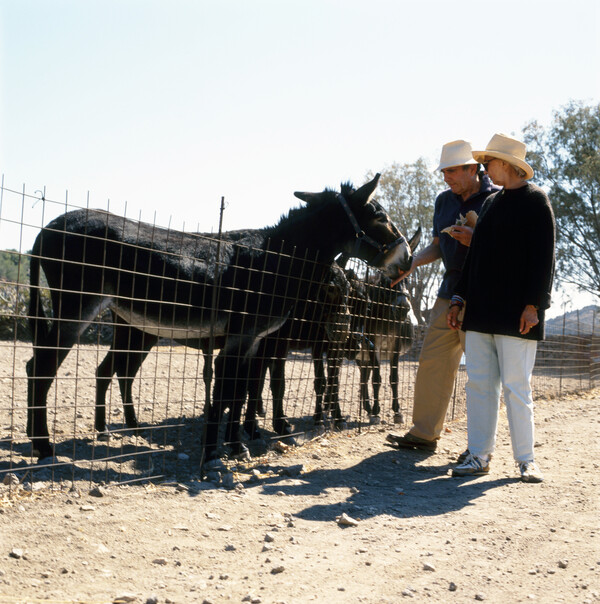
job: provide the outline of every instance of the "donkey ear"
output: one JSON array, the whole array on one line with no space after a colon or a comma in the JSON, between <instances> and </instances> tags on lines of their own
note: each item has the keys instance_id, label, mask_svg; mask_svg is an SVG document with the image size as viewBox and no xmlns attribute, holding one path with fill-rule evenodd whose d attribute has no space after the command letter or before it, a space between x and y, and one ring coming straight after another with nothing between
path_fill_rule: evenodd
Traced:
<instances>
[{"instance_id":1,"label":"donkey ear","mask_svg":"<svg viewBox=\"0 0 600 604\"><path fill-rule=\"evenodd\" d=\"M378 172L373 179L369 182L365 184L358 189L352 194L351 198L354 203L360 203L365 206L371 199L378 185L379 180L381 175Z\"/></svg>"},{"instance_id":2,"label":"donkey ear","mask_svg":"<svg viewBox=\"0 0 600 604\"><path fill-rule=\"evenodd\" d=\"M412 252L416 251L415 250L419 244L421 238L422 232L421 226L419 226L417 230L414 234L410 239L408 243Z\"/></svg>"},{"instance_id":3,"label":"donkey ear","mask_svg":"<svg viewBox=\"0 0 600 604\"><path fill-rule=\"evenodd\" d=\"M294 192L294 196L310 204L310 203L315 201L319 198L321 194L319 193L300 192L296 191L298 192Z\"/></svg>"}]
</instances>

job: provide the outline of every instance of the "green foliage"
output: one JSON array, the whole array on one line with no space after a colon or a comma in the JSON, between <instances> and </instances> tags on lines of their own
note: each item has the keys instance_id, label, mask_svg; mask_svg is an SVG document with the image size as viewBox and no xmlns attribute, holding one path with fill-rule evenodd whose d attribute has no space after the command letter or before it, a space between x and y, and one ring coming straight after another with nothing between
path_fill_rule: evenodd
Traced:
<instances>
[{"instance_id":1,"label":"green foliage","mask_svg":"<svg viewBox=\"0 0 600 604\"><path fill-rule=\"evenodd\" d=\"M26 254L20 254L14 250L0 251L0 340L31 340L28 322L29 304L29 277L30 255ZM102 315L85 330L81 337L81 342L88 343L95 343L99 341L105 344L110 342L112 338L112 316L109 310L105 310ZM40 294L47 317L51 315L50 291L44 288L48 285L42 273Z\"/></svg>"},{"instance_id":2,"label":"green foliage","mask_svg":"<svg viewBox=\"0 0 600 604\"><path fill-rule=\"evenodd\" d=\"M528 145L528 158L535 171L534 180L547 189L555 214L557 226L557 281L575 285L581 290L600 295L600 104L587 105L579 101L572 101L554 113L552 124L546 130L534 120L523 129L525 141Z\"/></svg>"},{"instance_id":3,"label":"green foliage","mask_svg":"<svg viewBox=\"0 0 600 604\"><path fill-rule=\"evenodd\" d=\"M26 285L29 274L29 256L20 254L15 250L0 251L0 339L11 339L15 337L22 339L27 338L27 312L29 297Z\"/></svg>"},{"instance_id":4,"label":"green foliage","mask_svg":"<svg viewBox=\"0 0 600 604\"><path fill-rule=\"evenodd\" d=\"M440 173L432 171L424 158L419 158L414 163L408 164L394 163L382 171L378 189L378 199L405 235L410 238L420 226L422 230L420 247L430 244L435 199L442 190L447 188ZM439 260L433 263L422 266L416 269L407 280L406 285L410 293L414 311L419 323L425 322L425 313L432 305L437 293L443 272L443 266Z\"/></svg>"},{"instance_id":5,"label":"green foliage","mask_svg":"<svg viewBox=\"0 0 600 604\"><path fill-rule=\"evenodd\" d=\"M15 338L21 340L28 339L28 330L27 319L29 299L29 293L26 286L0 281L0 340L9 340Z\"/></svg>"},{"instance_id":6,"label":"green foliage","mask_svg":"<svg viewBox=\"0 0 600 604\"><path fill-rule=\"evenodd\" d=\"M15 250L0 251L0 282L17 283L27 283L29 272L29 256L20 254Z\"/></svg>"}]
</instances>

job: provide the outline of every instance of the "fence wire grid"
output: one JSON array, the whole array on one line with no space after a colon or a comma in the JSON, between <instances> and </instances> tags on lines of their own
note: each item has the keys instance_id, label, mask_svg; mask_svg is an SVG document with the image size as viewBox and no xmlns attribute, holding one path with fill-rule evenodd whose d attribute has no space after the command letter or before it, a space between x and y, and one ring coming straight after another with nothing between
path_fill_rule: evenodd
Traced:
<instances>
[{"instance_id":1,"label":"fence wire grid","mask_svg":"<svg viewBox=\"0 0 600 604\"><path fill-rule=\"evenodd\" d=\"M0 232L3 278L0 282L0 482L10 483L8 476L54 482L73 480L118 484L199 475L210 422L219 420L219 453L243 443L256 456L278 441L302 443L327 429L360 429L375 422L402 423L410 422L414 382L424 327L416 325L402 289L391 289L376 270L353 258L342 268L325 271L316 259L281 248L259 253L260 232L251 229L213 235L181 232L73 205L1 187ZM600 372L600 338L595 314L548 325L546 341L540 342L532 385L535 397L558 397L597 386ZM288 303L285 279L271 267L304 265L303 274L316 275L308 287L309 297L294 301L293 318L266 330L255 343L253 361L235 355L242 347L232 346L223 357L222 325L236 316L238 335L270 325L264 309ZM38 459L39 443L28 432L28 387L33 407L45 407L53 456ZM460 365L447 420L465 414L465 369ZM240 431L230 431L230 396L244 397ZM214 414L215 363L227 367L219 392L224 418ZM46 319L31 321L30 298L38 295ZM83 226L67 236L64 212L74 212ZM30 285L31 269L41 260L49 272ZM206 275L219 286L197 290L197 275ZM36 248L33 240L49 222L51 234ZM239 274L233 281L223 280L223 275L240 261ZM39 427L39 418L33 414L29 423ZM315 407L318 398L323 406L322 416ZM39 401L47 388L46 405ZM245 305L235 306L243 293ZM45 335L52 318L54 330ZM123 239L114 245L115 232Z\"/></svg>"}]
</instances>

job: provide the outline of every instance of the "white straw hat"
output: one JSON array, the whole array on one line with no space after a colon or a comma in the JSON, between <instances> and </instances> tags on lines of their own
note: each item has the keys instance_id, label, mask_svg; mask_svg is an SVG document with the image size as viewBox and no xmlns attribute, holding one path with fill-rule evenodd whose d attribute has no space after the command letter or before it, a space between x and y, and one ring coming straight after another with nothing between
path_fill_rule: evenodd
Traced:
<instances>
[{"instance_id":1,"label":"white straw hat","mask_svg":"<svg viewBox=\"0 0 600 604\"><path fill-rule=\"evenodd\" d=\"M436 170L442 170L446 168L464 165L477 164L473 157L471 144L469 142L462 140L457 140L445 144L442 148L440 163Z\"/></svg>"},{"instance_id":2,"label":"white straw hat","mask_svg":"<svg viewBox=\"0 0 600 604\"><path fill-rule=\"evenodd\" d=\"M480 163L484 163L486 158L490 157L500 159L520 168L526 173L525 180L532 179L534 172L529 164L525 162L526 151L526 147L525 143L501 133L497 133L492 138L484 151L473 151L472 155L475 160Z\"/></svg>"}]
</instances>

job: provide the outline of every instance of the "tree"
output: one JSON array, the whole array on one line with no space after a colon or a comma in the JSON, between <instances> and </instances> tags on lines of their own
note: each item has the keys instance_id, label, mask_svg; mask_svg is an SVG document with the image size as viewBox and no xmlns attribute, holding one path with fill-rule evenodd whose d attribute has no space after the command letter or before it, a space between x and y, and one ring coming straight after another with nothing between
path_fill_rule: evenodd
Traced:
<instances>
[{"instance_id":1,"label":"tree","mask_svg":"<svg viewBox=\"0 0 600 604\"><path fill-rule=\"evenodd\" d=\"M536 173L534 179L547 189L554 210L557 227L557 280L561 283L574 285L581 290L600 296L600 104L586 105L580 101L572 101L553 114L553 121L546 130L534 120L523 128L524 139L528 146L528 159Z\"/></svg>"},{"instance_id":2,"label":"tree","mask_svg":"<svg viewBox=\"0 0 600 604\"><path fill-rule=\"evenodd\" d=\"M27 283L28 279L29 263L29 256L24 254L22 255L15 250L7 250L3 251L0 251L0 281L3 281L13 283Z\"/></svg>"},{"instance_id":3,"label":"tree","mask_svg":"<svg viewBox=\"0 0 600 604\"><path fill-rule=\"evenodd\" d=\"M11 339L15 337L23 339L27 332L27 312L29 297L26 285L28 281L29 269L29 256L20 254L15 250L0 251L0 340Z\"/></svg>"},{"instance_id":4,"label":"tree","mask_svg":"<svg viewBox=\"0 0 600 604\"><path fill-rule=\"evenodd\" d=\"M421 247L430 243L435 198L445 186L440 174L431 170L423 157L410 164L402 164L394 163L382 171L378 189L379 200L405 235L409 238L420 226L422 229ZM439 261L417 268L405 282L410 293L414 312L420 324L426 322L428 309L433 305L443 272L443 267Z\"/></svg>"}]
</instances>

